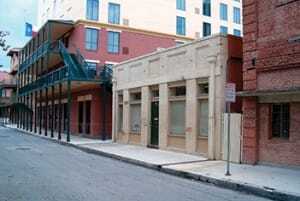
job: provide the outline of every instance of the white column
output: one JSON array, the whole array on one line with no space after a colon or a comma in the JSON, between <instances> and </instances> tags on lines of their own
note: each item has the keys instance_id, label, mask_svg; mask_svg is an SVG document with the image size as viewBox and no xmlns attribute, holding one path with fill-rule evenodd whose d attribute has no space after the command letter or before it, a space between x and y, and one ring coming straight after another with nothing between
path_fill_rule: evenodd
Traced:
<instances>
[{"instance_id":1,"label":"white column","mask_svg":"<svg viewBox=\"0 0 300 201\"><path fill-rule=\"evenodd\" d=\"M130 94L128 89L127 89L123 91L123 131L126 136L127 139L125 140L128 144L129 140L130 126Z\"/></svg>"},{"instance_id":2,"label":"white column","mask_svg":"<svg viewBox=\"0 0 300 201\"><path fill-rule=\"evenodd\" d=\"M169 94L168 85L166 84L160 84L159 87L159 148L164 149L168 148L167 147L167 144L169 128L169 109L168 92Z\"/></svg>"},{"instance_id":3,"label":"white column","mask_svg":"<svg viewBox=\"0 0 300 201\"><path fill-rule=\"evenodd\" d=\"M197 98L197 82L196 78L191 80L187 80L186 83L186 134L186 151L189 153L194 153L196 152L197 144L197 113L198 109Z\"/></svg>"},{"instance_id":4,"label":"white column","mask_svg":"<svg viewBox=\"0 0 300 201\"><path fill-rule=\"evenodd\" d=\"M215 160L215 146L216 142L215 129L215 73L216 61L216 57L214 56L208 58L208 61L210 65L210 69L209 86L209 119L208 138L208 158L213 160L214 158Z\"/></svg>"},{"instance_id":5,"label":"white column","mask_svg":"<svg viewBox=\"0 0 300 201\"><path fill-rule=\"evenodd\" d=\"M150 121L151 115L150 117L151 111L151 95L149 86L144 86L146 87L142 87L142 95L141 114L141 143L143 146L147 146L149 144L150 138Z\"/></svg>"},{"instance_id":6,"label":"white column","mask_svg":"<svg viewBox=\"0 0 300 201\"><path fill-rule=\"evenodd\" d=\"M119 123L118 115L119 111L118 102L118 96L116 90L116 86L114 82L113 87L113 98L112 96L113 101L112 106L113 106L112 111L112 138L113 142L116 142L118 137L117 134L118 136L118 121Z\"/></svg>"}]
</instances>

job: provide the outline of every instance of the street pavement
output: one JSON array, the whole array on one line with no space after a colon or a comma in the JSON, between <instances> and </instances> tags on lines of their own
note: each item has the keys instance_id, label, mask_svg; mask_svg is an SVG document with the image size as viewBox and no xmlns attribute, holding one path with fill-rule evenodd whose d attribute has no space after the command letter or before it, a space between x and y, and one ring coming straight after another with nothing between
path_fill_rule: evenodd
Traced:
<instances>
[{"instance_id":1,"label":"street pavement","mask_svg":"<svg viewBox=\"0 0 300 201\"><path fill-rule=\"evenodd\" d=\"M65 146L19 132L11 129L0 127L0 201L268 201L266 199L243 193L224 189L211 185L181 178L166 174L153 170L96 155L86 153L72 147Z\"/></svg>"}]
</instances>

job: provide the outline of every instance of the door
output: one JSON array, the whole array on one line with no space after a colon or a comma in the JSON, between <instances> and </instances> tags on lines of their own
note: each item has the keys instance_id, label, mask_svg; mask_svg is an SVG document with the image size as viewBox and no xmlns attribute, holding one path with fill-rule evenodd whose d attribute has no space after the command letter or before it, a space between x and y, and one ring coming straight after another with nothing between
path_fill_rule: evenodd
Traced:
<instances>
[{"instance_id":1,"label":"door","mask_svg":"<svg viewBox=\"0 0 300 201\"><path fill-rule=\"evenodd\" d=\"M151 109L151 136L150 143L152 147L158 147L159 141L159 102L152 102Z\"/></svg>"},{"instance_id":2,"label":"door","mask_svg":"<svg viewBox=\"0 0 300 201\"><path fill-rule=\"evenodd\" d=\"M83 133L83 126L84 128L83 123L84 123L83 116L83 112L84 114L83 109L84 111L83 106L83 102L79 102L78 109L78 130L80 134Z\"/></svg>"}]
</instances>

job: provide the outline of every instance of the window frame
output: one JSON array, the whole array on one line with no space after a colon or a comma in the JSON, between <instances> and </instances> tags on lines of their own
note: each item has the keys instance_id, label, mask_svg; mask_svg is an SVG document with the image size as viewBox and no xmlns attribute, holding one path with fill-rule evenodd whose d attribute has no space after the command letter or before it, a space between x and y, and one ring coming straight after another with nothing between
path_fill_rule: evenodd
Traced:
<instances>
[{"instance_id":1,"label":"window frame","mask_svg":"<svg viewBox=\"0 0 300 201\"><path fill-rule=\"evenodd\" d=\"M99 42L99 30L94 28L85 28L85 49L88 51L97 51L99 46L98 44ZM96 33L96 37L97 36L95 41L93 41L93 33ZM90 34L90 36L87 35ZM92 46L95 45L97 46Z\"/></svg>"},{"instance_id":2,"label":"window frame","mask_svg":"<svg viewBox=\"0 0 300 201\"><path fill-rule=\"evenodd\" d=\"M108 31L107 34L107 52L111 54L119 54L120 52L120 33L115 31ZM116 45L115 42L115 35L117 35L117 41L118 41ZM112 38L112 42L111 40Z\"/></svg>"},{"instance_id":3,"label":"window frame","mask_svg":"<svg viewBox=\"0 0 300 201\"><path fill-rule=\"evenodd\" d=\"M228 5L224 3L220 3L220 20L227 21L228 21Z\"/></svg>"},{"instance_id":4,"label":"window frame","mask_svg":"<svg viewBox=\"0 0 300 201\"><path fill-rule=\"evenodd\" d=\"M203 0L202 5L202 15L204 16L211 17L211 0Z\"/></svg>"},{"instance_id":5,"label":"window frame","mask_svg":"<svg viewBox=\"0 0 300 201\"><path fill-rule=\"evenodd\" d=\"M120 24L120 19L121 9L121 5L117 3L113 3L109 2L108 7L108 23L113 24Z\"/></svg>"},{"instance_id":6,"label":"window frame","mask_svg":"<svg viewBox=\"0 0 300 201\"><path fill-rule=\"evenodd\" d=\"M86 19L89 20L98 21L99 19L99 8L100 8L99 4L99 0L87 0L86 3Z\"/></svg>"},{"instance_id":7,"label":"window frame","mask_svg":"<svg viewBox=\"0 0 300 201\"><path fill-rule=\"evenodd\" d=\"M290 121L291 117L290 108L290 104L288 103L273 103L275 104L271 104L271 113L270 117L271 123L271 132L270 136L271 138L280 139L287 139L287 141L290 137ZM280 122L279 128L276 128L274 127L279 125L274 125L274 122L278 120L275 120L274 115L275 117L274 109L275 111L275 107L279 107L280 111L279 111L279 124ZM273 130L278 129L279 129L278 133L273 133L277 131L275 131ZM288 133L284 135L284 132L286 132ZM286 115L288 116L285 116Z\"/></svg>"},{"instance_id":8,"label":"window frame","mask_svg":"<svg viewBox=\"0 0 300 201\"><path fill-rule=\"evenodd\" d=\"M236 24L241 24L241 9L237 7L233 7L233 22Z\"/></svg>"},{"instance_id":9,"label":"window frame","mask_svg":"<svg viewBox=\"0 0 300 201\"><path fill-rule=\"evenodd\" d=\"M186 11L186 0L176 0L176 8L177 10Z\"/></svg>"},{"instance_id":10,"label":"window frame","mask_svg":"<svg viewBox=\"0 0 300 201\"><path fill-rule=\"evenodd\" d=\"M185 36L186 34L186 18L181 16L176 16L176 34L178 35Z\"/></svg>"},{"instance_id":11,"label":"window frame","mask_svg":"<svg viewBox=\"0 0 300 201\"><path fill-rule=\"evenodd\" d=\"M205 37L211 36L212 32L211 28L212 29L211 23L205 22L203 22L203 33L202 33L204 38ZM210 25L208 26L209 28L209 34L206 34L205 28L206 26L204 25Z\"/></svg>"}]
</instances>

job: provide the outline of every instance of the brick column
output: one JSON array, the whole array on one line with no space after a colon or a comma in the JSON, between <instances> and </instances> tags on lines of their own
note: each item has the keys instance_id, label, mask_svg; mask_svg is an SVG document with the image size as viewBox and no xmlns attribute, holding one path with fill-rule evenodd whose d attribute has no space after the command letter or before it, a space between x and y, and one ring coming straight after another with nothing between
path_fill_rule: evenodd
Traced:
<instances>
[{"instance_id":1,"label":"brick column","mask_svg":"<svg viewBox=\"0 0 300 201\"><path fill-rule=\"evenodd\" d=\"M258 124L257 114L258 108L257 101L255 97L248 97L243 99L243 123L242 154L242 161L245 163L252 164L256 164L258 160L258 134L257 130Z\"/></svg>"}]
</instances>

